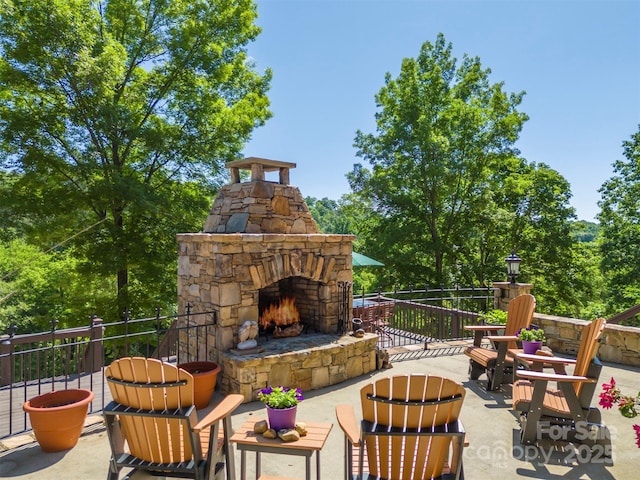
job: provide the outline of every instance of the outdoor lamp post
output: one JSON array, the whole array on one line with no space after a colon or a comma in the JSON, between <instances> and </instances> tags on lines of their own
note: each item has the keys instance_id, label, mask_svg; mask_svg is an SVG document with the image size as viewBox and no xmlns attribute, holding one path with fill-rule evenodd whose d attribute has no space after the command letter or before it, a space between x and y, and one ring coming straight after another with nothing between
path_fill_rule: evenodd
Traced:
<instances>
[{"instance_id":1,"label":"outdoor lamp post","mask_svg":"<svg viewBox=\"0 0 640 480\"><path fill-rule=\"evenodd\" d=\"M510 255L505 259L507 266L508 276L511 284L516 284L516 278L519 273L519 269L522 259L517 256L513 250Z\"/></svg>"}]
</instances>

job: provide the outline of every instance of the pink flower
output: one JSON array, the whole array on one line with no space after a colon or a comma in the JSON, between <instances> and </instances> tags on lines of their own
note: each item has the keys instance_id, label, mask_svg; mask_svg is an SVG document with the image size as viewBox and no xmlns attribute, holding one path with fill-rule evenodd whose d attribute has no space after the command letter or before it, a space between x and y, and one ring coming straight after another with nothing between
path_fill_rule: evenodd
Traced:
<instances>
[{"instance_id":1,"label":"pink flower","mask_svg":"<svg viewBox=\"0 0 640 480\"><path fill-rule=\"evenodd\" d=\"M600 394L600 398L599 405L604 408L608 409L612 408L613 404L614 404L615 400L609 393L602 393Z\"/></svg>"},{"instance_id":2,"label":"pink flower","mask_svg":"<svg viewBox=\"0 0 640 480\"><path fill-rule=\"evenodd\" d=\"M638 416L638 411L637 406L640 405L640 393L635 397L622 395L619 389L616 385L614 378L611 378L611 382L602 384L603 392L599 394L599 405L606 409L611 408L615 402L622 416L629 418L632 418ZM633 425L636 437L636 444L639 449L640 447L640 425Z\"/></svg>"},{"instance_id":3,"label":"pink flower","mask_svg":"<svg viewBox=\"0 0 640 480\"><path fill-rule=\"evenodd\" d=\"M610 383L611 384L603 383L602 385L604 391L608 392L612 390L615 389L615 380L612 376Z\"/></svg>"},{"instance_id":4,"label":"pink flower","mask_svg":"<svg viewBox=\"0 0 640 480\"><path fill-rule=\"evenodd\" d=\"M599 396L600 398L599 405L606 409L612 408L613 404L619 402L621 395L619 389L615 386L616 384L615 379L612 377L609 384L606 383L602 384L603 392Z\"/></svg>"}]
</instances>

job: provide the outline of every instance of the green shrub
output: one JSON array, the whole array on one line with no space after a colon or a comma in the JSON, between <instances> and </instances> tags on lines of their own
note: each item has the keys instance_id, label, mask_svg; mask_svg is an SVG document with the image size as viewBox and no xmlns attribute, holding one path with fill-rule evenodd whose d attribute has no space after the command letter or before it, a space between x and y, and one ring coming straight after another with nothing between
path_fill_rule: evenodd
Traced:
<instances>
[{"instance_id":1,"label":"green shrub","mask_svg":"<svg viewBox=\"0 0 640 480\"><path fill-rule=\"evenodd\" d=\"M507 312L499 309L494 309L482 314L479 318L486 323L491 324L506 324L507 316Z\"/></svg>"}]
</instances>

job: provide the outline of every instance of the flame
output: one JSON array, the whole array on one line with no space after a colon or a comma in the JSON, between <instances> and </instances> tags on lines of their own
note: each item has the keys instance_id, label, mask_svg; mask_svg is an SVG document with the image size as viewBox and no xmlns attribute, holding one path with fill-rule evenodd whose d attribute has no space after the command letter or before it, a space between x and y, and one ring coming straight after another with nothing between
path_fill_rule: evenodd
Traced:
<instances>
[{"instance_id":1,"label":"flame","mask_svg":"<svg viewBox=\"0 0 640 480\"><path fill-rule=\"evenodd\" d=\"M276 304L272 304L264 310L260 318L260 325L266 329L272 325L281 326L286 326L301 322L300 321L300 316L295 304L294 298L284 297Z\"/></svg>"}]
</instances>

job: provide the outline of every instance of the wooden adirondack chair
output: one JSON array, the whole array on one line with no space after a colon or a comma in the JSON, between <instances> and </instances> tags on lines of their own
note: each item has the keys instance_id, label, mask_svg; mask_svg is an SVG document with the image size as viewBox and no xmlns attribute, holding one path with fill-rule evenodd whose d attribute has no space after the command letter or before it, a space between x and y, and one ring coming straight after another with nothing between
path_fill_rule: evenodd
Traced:
<instances>
[{"instance_id":1,"label":"wooden adirondack chair","mask_svg":"<svg viewBox=\"0 0 640 480\"><path fill-rule=\"evenodd\" d=\"M506 325L488 325L466 326L464 330L475 331L474 345L466 348L463 352L470 358L469 375L470 380L476 380L485 372L488 380L487 385L487 391L499 389L505 379L511 380L511 375L505 375L505 370L513 368L513 359L507 355L507 350L516 348L517 334L520 329L528 327L532 320L536 305L535 297L530 294L523 294L511 300L508 306ZM488 348L480 346L483 338L489 339L496 348ZM504 331L504 335L498 335L499 331Z\"/></svg>"},{"instance_id":2,"label":"wooden adirondack chair","mask_svg":"<svg viewBox=\"0 0 640 480\"><path fill-rule=\"evenodd\" d=\"M460 478L462 471L462 454L465 434L462 424L458 419L466 389L452 380L436 376L413 374L395 376L377 380L361 389L362 422L359 428L352 405L340 405L336 407L337 420L345 435L345 479L356 479L419 480L437 478Z\"/></svg>"},{"instance_id":3,"label":"wooden adirondack chair","mask_svg":"<svg viewBox=\"0 0 640 480\"><path fill-rule=\"evenodd\" d=\"M108 480L118 480L121 468L131 468L149 471L155 475L208 480L221 478L224 471L228 480L232 480L236 477L232 447L228 440L233 435L230 414L243 402L243 396L234 394L227 396L199 422L194 404L193 379L192 375L176 366L153 359L138 357L127 357L116 360L106 369L105 374L113 399L104 409L105 420L112 453L109 469Z\"/></svg>"},{"instance_id":4,"label":"wooden adirondack chair","mask_svg":"<svg viewBox=\"0 0 640 480\"><path fill-rule=\"evenodd\" d=\"M567 427L565 440L573 441L577 435L576 427L582 422L585 428L589 424L601 424L600 410L589 407L595 391L602 366L596 356L600 337L606 324L605 318L598 318L584 326L576 360L554 357L544 357L542 360L534 355L519 354L518 358L522 358L533 365L545 364L554 366L554 373L545 373L541 371L519 370L515 373L519 379L514 382L512 391L513 399L513 409L521 413L521 439L523 443L536 443L538 434L543 431L539 427L539 422L548 422L552 425L562 425ZM563 366L574 364L572 375L567 374ZM558 389L547 388L550 381L557 382ZM585 436L585 429L580 428L581 436Z\"/></svg>"}]
</instances>

